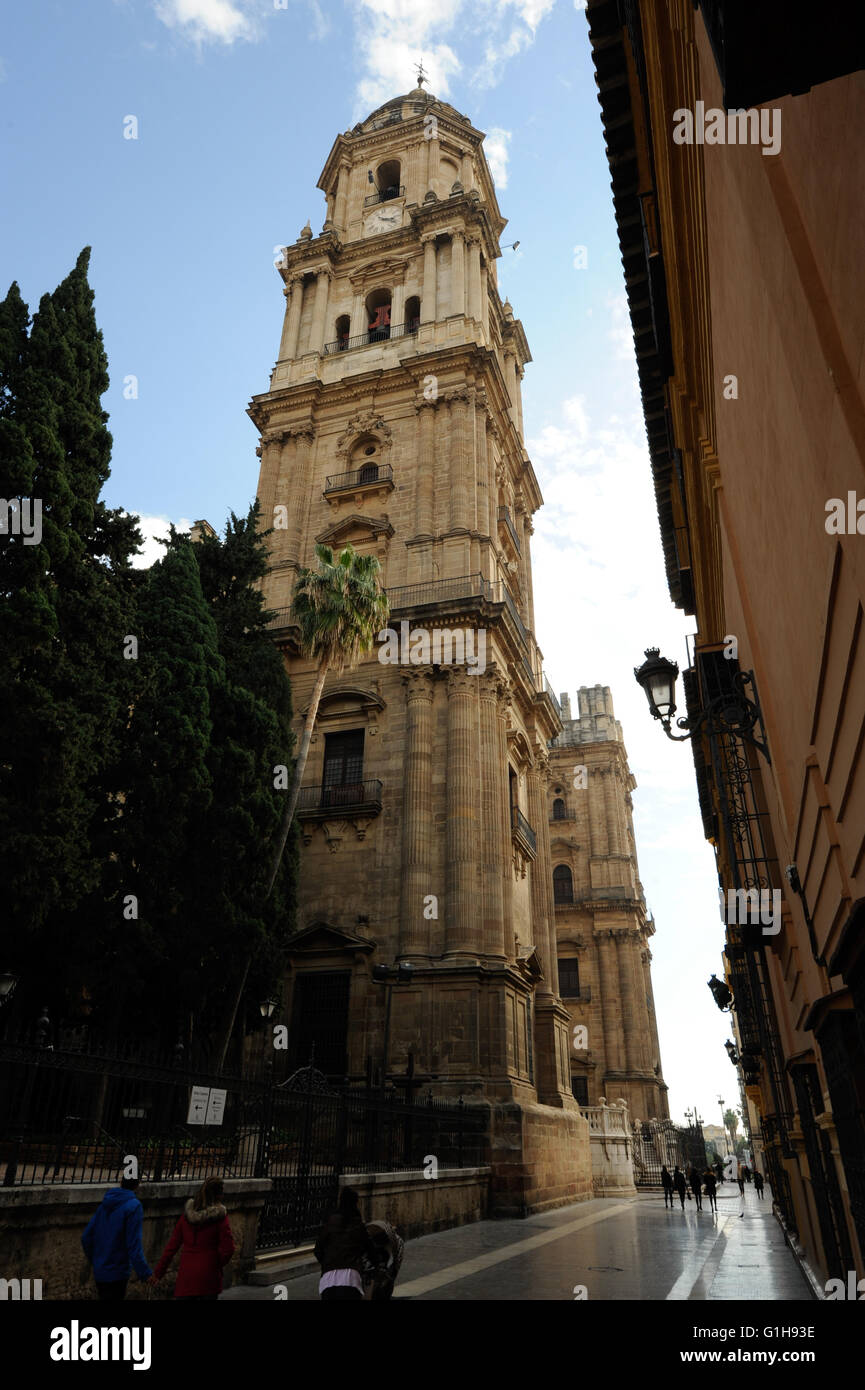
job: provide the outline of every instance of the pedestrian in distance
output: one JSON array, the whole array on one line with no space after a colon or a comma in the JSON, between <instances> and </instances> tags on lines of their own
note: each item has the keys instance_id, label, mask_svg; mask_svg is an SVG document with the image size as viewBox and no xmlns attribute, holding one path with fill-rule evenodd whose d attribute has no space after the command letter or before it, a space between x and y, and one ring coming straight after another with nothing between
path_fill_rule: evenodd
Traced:
<instances>
[{"instance_id":1,"label":"pedestrian in distance","mask_svg":"<svg viewBox=\"0 0 865 1390\"><path fill-rule=\"evenodd\" d=\"M744 1164L742 1168L742 1175L745 1181L746 1182L750 1183L752 1176L751 1171L748 1165Z\"/></svg>"},{"instance_id":2,"label":"pedestrian in distance","mask_svg":"<svg viewBox=\"0 0 865 1390\"><path fill-rule=\"evenodd\" d=\"M696 1204L696 1210L702 1210L702 1201L701 1197L702 1191L702 1179L699 1171L696 1166L692 1166L689 1175L689 1182Z\"/></svg>"},{"instance_id":3,"label":"pedestrian in distance","mask_svg":"<svg viewBox=\"0 0 865 1390\"><path fill-rule=\"evenodd\" d=\"M119 1186L108 1191L81 1236L81 1245L92 1268L99 1299L103 1301L121 1301L125 1299L130 1270L133 1266L139 1280L153 1282L151 1269L144 1255L142 1245L143 1207L136 1195L138 1179L124 1178Z\"/></svg>"},{"instance_id":4,"label":"pedestrian in distance","mask_svg":"<svg viewBox=\"0 0 865 1390\"><path fill-rule=\"evenodd\" d=\"M665 1164L661 1171L661 1180L664 1193L665 1208L673 1209L673 1178Z\"/></svg>"},{"instance_id":5,"label":"pedestrian in distance","mask_svg":"<svg viewBox=\"0 0 865 1390\"><path fill-rule=\"evenodd\" d=\"M673 1186L680 1200L682 1211L685 1207L686 1179L684 1174L676 1164L674 1169L673 1180Z\"/></svg>"},{"instance_id":6,"label":"pedestrian in distance","mask_svg":"<svg viewBox=\"0 0 865 1390\"><path fill-rule=\"evenodd\" d=\"M755 1191L758 1198L762 1200L764 1187L764 1179L762 1174L757 1170L755 1170L753 1178Z\"/></svg>"},{"instance_id":7,"label":"pedestrian in distance","mask_svg":"<svg viewBox=\"0 0 865 1390\"><path fill-rule=\"evenodd\" d=\"M223 1287L223 1270L233 1255L235 1246L226 1209L223 1203L224 1187L221 1177L211 1176L203 1183L195 1198L188 1200L155 1270L154 1281L162 1279L180 1248L180 1263L173 1298L200 1301L217 1299Z\"/></svg>"},{"instance_id":8,"label":"pedestrian in distance","mask_svg":"<svg viewBox=\"0 0 865 1390\"><path fill-rule=\"evenodd\" d=\"M711 1167L707 1167L703 1177L703 1184L705 1191L710 1203L710 1210L717 1213L717 1183L716 1176Z\"/></svg>"},{"instance_id":9,"label":"pedestrian in distance","mask_svg":"<svg viewBox=\"0 0 865 1390\"><path fill-rule=\"evenodd\" d=\"M740 1194L744 1200L745 1177L744 1177L742 1168L740 1166L737 1179Z\"/></svg>"},{"instance_id":10,"label":"pedestrian in distance","mask_svg":"<svg viewBox=\"0 0 865 1390\"><path fill-rule=\"evenodd\" d=\"M722 1160L719 1155L716 1159L714 1166L717 1183L719 1187L723 1183L724 1165Z\"/></svg>"},{"instance_id":11,"label":"pedestrian in distance","mask_svg":"<svg viewBox=\"0 0 865 1390\"><path fill-rule=\"evenodd\" d=\"M322 1226L313 1252L323 1271L318 1285L321 1301L341 1301L363 1299L363 1285L362 1274L365 1257L374 1270L386 1262L387 1257L371 1237L361 1217L357 1191L346 1186L340 1191L337 1209L329 1214Z\"/></svg>"}]
</instances>

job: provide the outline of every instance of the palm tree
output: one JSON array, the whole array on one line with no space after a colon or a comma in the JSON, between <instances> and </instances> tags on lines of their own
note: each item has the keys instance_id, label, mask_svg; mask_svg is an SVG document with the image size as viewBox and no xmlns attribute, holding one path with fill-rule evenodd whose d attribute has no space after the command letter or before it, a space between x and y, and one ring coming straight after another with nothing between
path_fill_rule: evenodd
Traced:
<instances>
[{"instance_id":1,"label":"palm tree","mask_svg":"<svg viewBox=\"0 0 865 1390\"><path fill-rule=\"evenodd\" d=\"M349 543L335 557L329 546L316 544L318 568L299 570L294 592L293 616L300 629L300 648L305 655L318 659L318 668L299 746L291 789L276 844L264 898L269 899L277 876L296 808L321 697L328 672L338 673L357 664L361 656L370 651L378 632L387 625L389 614L388 599L380 583L381 565L376 557L358 554ZM223 1038L219 1066L224 1064L237 1011L252 961L251 955L246 961L239 984L230 1021Z\"/></svg>"},{"instance_id":2,"label":"palm tree","mask_svg":"<svg viewBox=\"0 0 865 1390\"><path fill-rule=\"evenodd\" d=\"M370 651L377 634L388 623L389 609L387 597L380 585L381 567L377 557L359 554L348 543L336 558L329 546L317 544L318 569L301 569L295 585L293 615L301 631L300 646L305 655L318 658L318 669L304 724L296 761L293 780L276 847L265 897L272 891L296 808L315 722L327 674L354 667L362 656Z\"/></svg>"},{"instance_id":3,"label":"palm tree","mask_svg":"<svg viewBox=\"0 0 865 1390\"><path fill-rule=\"evenodd\" d=\"M736 1112L732 1109L727 1109L724 1115L724 1120L730 1132L733 1149L735 1152L736 1136L736 1132L739 1122L739 1118Z\"/></svg>"}]
</instances>

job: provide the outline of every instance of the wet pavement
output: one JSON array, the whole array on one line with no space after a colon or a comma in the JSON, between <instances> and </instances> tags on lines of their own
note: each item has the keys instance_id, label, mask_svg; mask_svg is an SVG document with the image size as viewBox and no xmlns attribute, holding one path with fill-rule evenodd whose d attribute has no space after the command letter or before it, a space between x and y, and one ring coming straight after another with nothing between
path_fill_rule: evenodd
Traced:
<instances>
[{"instance_id":1,"label":"wet pavement","mask_svg":"<svg viewBox=\"0 0 865 1390\"><path fill-rule=\"evenodd\" d=\"M695 1210L693 1200L669 1210L660 1194L619 1199L594 1199L521 1220L485 1221L408 1241L394 1298L428 1300L643 1300L652 1301L779 1300L811 1301L811 1293L772 1212L768 1188L761 1202L749 1186L743 1201L736 1188L718 1192L718 1215L711 1213L705 1198L702 1212ZM292 1301L317 1300L318 1270L284 1282L282 1297ZM277 1296L273 1287L241 1287L226 1291L221 1298L271 1300Z\"/></svg>"}]
</instances>

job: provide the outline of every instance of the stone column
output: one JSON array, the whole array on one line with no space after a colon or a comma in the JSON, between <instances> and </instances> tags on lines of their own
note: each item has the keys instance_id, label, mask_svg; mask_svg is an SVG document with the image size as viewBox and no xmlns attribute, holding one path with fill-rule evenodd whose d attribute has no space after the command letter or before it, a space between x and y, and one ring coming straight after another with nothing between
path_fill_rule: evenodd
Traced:
<instances>
[{"instance_id":1,"label":"stone column","mask_svg":"<svg viewBox=\"0 0 865 1390\"><path fill-rule=\"evenodd\" d=\"M522 573L525 578L525 584L527 615L527 625L531 632L535 631L533 596L533 587L530 542L534 529L529 513L523 512L522 523L522 547L521 551L522 567Z\"/></svg>"},{"instance_id":2,"label":"stone column","mask_svg":"<svg viewBox=\"0 0 865 1390\"><path fill-rule=\"evenodd\" d=\"M437 138L432 138L427 141L427 191L431 190L437 191L436 187L439 175L439 142Z\"/></svg>"},{"instance_id":3,"label":"stone column","mask_svg":"<svg viewBox=\"0 0 865 1390\"><path fill-rule=\"evenodd\" d=\"M461 157L461 170L460 179L466 193L470 192L473 185L473 166L472 157L470 152L464 152Z\"/></svg>"},{"instance_id":4,"label":"stone column","mask_svg":"<svg viewBox=\"0 0 865 1390\"><path fill-rule=\"evenodd\" d=\"M405 297L405 287L403 282L394 286L392 291L391 312L391 321L392 329L401 328L403 324L405 315L404 307Z\"/></svg>"},{"instance_id":5,"label":"stone column","mask_svg":"<svg viewBox=\"0 0 865 1390\"><path fill-rule=\"evenodd\" d=\"M487 452L487 440L488 414L485 400L481 399L477 404L475 413L476 431L476 460L477 529L482 536L492 535L493 522L490 515L491 501L489 482L489 466Z\"/></svg>"},{"instance_id":6,"label":"stone column","mask_svg":"<svg viewBox=\"0 0 865 1390\"><path fill-rule=\"evenodd\" d=\"M487 453L488 475L489 505L489 535L494 536L497 531L498 499L498 483L496 473L496 449L499 443L500 437L492 417L488 414L486 419L487 433Z\"/></svg>"},{"instance_id":7,"label":"stone column","mask_svg":"<svg viewBox=\"0 0 865 1390\"><path fill-rule=\"evenodd\" d=\"M368 324L365 307L365 297L362 290L357 290L354 294L351 313L350 328L350 337L355 338L367 332Z\"/></svg>"},{"instance_id":8,"label":"stone column","mask_svg":"<svg viewBox=\"0 0 865 1390\"><path fill-rule=\"evenodd\" d=\"M416 671L405 675L407 744L405 757L402 858L402 891L399 954L403 956L430 953L436 930L424 916L424 899L431 894L441 898L441 885L432 883L433 814L432 801L433 679L430 671ZM436 941L434 954L440 949Z\"/></svg>"},{"instance_id":9,"label":"stone column","mask_svg":"<svg viewBox=\"0 0 865 1390\"><path fill-rule=\"evenodd\" d=\"M346 228L346 212L348 189L351 167L348 161L340 162L339 168L335 202L334 223L337 231L345 233Z\"/></svg>"},{"instance_id":10,"label":"stone column","mask_svg":"<svg viewBox=\"0 0 865 1390\"><path fill-rule=\"evenodd\" d=\"M618 810L616 803L616 783L614 766L611 762L603 771L604 800L609 842L609 853L618 855L623 852L621 843Z\"/></svg>"},{"instance_id":11,"label":"stone column","mask_svg":"<svg viewBox=\"0 0 865 1390\"><path fill-rule=\"evenodd\" d=\"M533 943L541 961L544 979L537 987L536 994L539 998L553 994L553 966L550 956L550 930L546 882L549 865L549 853L544 854L543 828L547 825L545 799L539 770L535 767L528 772L528 817L537 839L537 852L535 860L530 866Z\"/></svg>"},{"instance_id":12,"label":"stone column","mask_svg":"<svg viewBox=\"0 0 865 1390\"><path fill-rule=\"evenodd\" d=\"M512 350L506 349L504 355L505 377L510 403L510 415L515 425L519 423L516 406L517 395L516 372L516 359Z\"/></svg>"},{"instance_id":13,"label":"stone column","mask_svg":"<svg viewBox=\"0 0 865 1390\"><path fill-rule=\"evenodd\" d=\"M622 1028L624 1040L625 1066L628 1071L636 1070L639 1066L635 1010L633 964L630 933L625 930L617 930L615 934L618 954L619 991L622 1015Z\"/></svg>"},{"instance_id":14,"label":"stone column","mask_svg":"<svg viewBox=\"0 0 865 1390\"><path fill-rule=\"evenodd\" d=\"M470 317L477 322L481 318L480 305L480 242L476 239L472 239L468 244L468 312Z\"/></svg>"},{"instance_id":15,"label":"stone column","mask_svg":"<svg viewBox=\"0 0 865 1390\"><path fill-rule=\"evenodd\" d=\"M480 269L481 322L483 330L485 341L489 342L489 302L488 279L488 268L485 261Z\"/></svg>"},{"instance_id":16,"label":"stone column","mask_svg":"<svg viewBox=\"0 0 865 1390\"><path fill-rule=\"evenodd\" d=\"M513 891L514 878L510 799L508 769L509 765L507 744L508 712L511 702L510 686L506 678L501 677L498 685L497 718L498 765L500 769L502 782L500 803L503 832L502 840L504 855L502 867L502 895L505 956L509 961L514 957Z\"/></svg>"},{"instance_id":17,"label":"stone column","mask_svg":"<svg viewBox=\"0 0 865 1390\"><path fill-rule=\"evenodd\" d=\"M447 781L447 866L446 953L480 954L482 950L482 911L477 870L481 852L479 842L481 830L478 808L478 761L477 678L458 668L450 667L447 678L448 708Z\"/></svg>"},{"instance_id":18,"label":"stone column","mask_svg":"<svg viewBox=\"0 0 865 1390\"><path fill-rule=\"evenodd\" d=\"M617 1023L614 1006L620 995L616 956L616 943L611 932L605 929L595 935L595 941L602 996L601 1005L606 1070L623 1071L621 1030ZM589 1037L590 1047L593 1040Z\"/></svg>"},{"instance_id":19,"label":"stone column","mask_svg":"<svg viewBox=\"0 0 865 1390\"><path fill-rule=\"evenodd\" d=\"M288 300L279 355L279 361L287 360L291 361L297 356L298 340L303 298L303 281L301 277L294 277L284 292Z\"/></svg>"},{"instance_id":20,"label":"stone column","mask_svg":"<svg viewBox=\"0 0 865 1390\"><path fill-rule=\"evenodd\" d=\"M309 512L311 488L313 430L310 426L301 428L296 431L297 437L294 473L291 486L292 498L295 504L295 526L290 552L290 559L296 565L302 564L307 528L307 517Z\"/></svg>"},{"instance_id":21,"label":"stone column","mask_svg":"<svg viewBox=\"0 0 865 1390\"><path fill-rule=\"evenodd\" d=\"M551 841L547 808L549 804L548 790L551 773L548 757L544 754L539 760L538 771L538 785L540 798L538 835L539 839L539 861L542 856L545 867L543 878L546 900L546 912L549 936L550 988L552 994L559 997L558 954L558 945L552 877L552 862Z\"/></svg>"},{"instance_id":22,"label":"stone column","mask_svg":"<svg viewBox=\"0 0 865 1390\"><path fill-rule=\"evenodd\" d=\"M279 482L280 459L282 444L281 433L263 437L260 446L261 464L259 494L260 503L259 520L259 530L265 530L272 528L274 524L274 509L277 502L277 493ZM279 534L270 538L270 552L274 553Z\"/></svg>"},{"instance_id":23,"label":"stone column","mask_svg":"<svg viewBox=\"0 0 865 1390\"><path fill-rule=\"evenodd\" d=\"M436 402L423 400L416 407L418 418L418 460L416 476L416 534L424 536L432 536L434 532L435 441Z\"/></svg>"},{"instance_id":24,"label":"stone column","mask_svg":"<svg viewBox=\"0 0 865 1390\"><path fill-rule=\"evenodd\" d=\"M450 460L450 530L462 529L468 530L470 526L468 482L471 469L468 430L468 401L465 393L451 398L451 434L452 440Z\"/></svg>"},{"instance_id":25,"label":"stone column","mask_svg":"<svg viewBox=\"0 0 865 1390\"><path fill-rule=\"evenodd\" d=\"M522 440L524 432L521 385L524 375L524 367L517 365L515 375L515 387L517 418L518 428Z\"/></svg>"},{"instance_id":26,"label":"stone column","mask_svg":"<svg viewBox=\"0 0 865 1390\"><path fill-rule=\"evenodd\" d=\"M506 958L503 880L509 862L510 831L507 822L507 799L508 795L506 771L500 756L498 720L498 700L501 684L499 676L494 667L488 667L485 673L477 677L480 699L480 755L484 774L483 797L483 831L484 911L483 951L485 955Z\"/></svg>"},{"instance_id":27,"label":"stone column","mask_svg":"<svg viewBox=\"0 0 865 1390\"><path fill-rule=\"evenodd\" d=\"M309 351L320 353L324 344L328 291L328 284L331 273L326 269L320 269L317 273L317 279L310 334Z\"/></svg>"},{"instance_id":28,"label":"stone column","mask_svg":"<svg viewBox=\"0 0 865 1390\"><path fill-rule=\"evenodd\" d=\"M451 315L465 315L465 237L462 230L455 230L452 235L451 244L451 303L448 310Z\"/></svg>"},{"instance_id":29,"label":"stone column","mask_svg":"<svg viewBox=\"0 0 865 1390\"><path fill-rule=\"evenodd\" d=\"M292 559L292 546L297 530L297 520L296 513L299 502L295 487L295 463L297 439L287 430L282 436L281 443L278 447L278 460L277 483L273 505L285 507L284 517L280 514L281 524L275 531L272 541L272 554L274 562L286 562ZM273 525L272 519L268 524Z\"/></svg>"},{"instance_id":30,"label":"stone column","mask_svg":"<svg viewBox=\"0 0 865 1390\"><path fill-rule=\"evenodd\" d=\"M424 256L421 315L423 323L434 322L437 316L436 299L436 245L435 236L423 238Z\"/></svg>"}]
</instances>

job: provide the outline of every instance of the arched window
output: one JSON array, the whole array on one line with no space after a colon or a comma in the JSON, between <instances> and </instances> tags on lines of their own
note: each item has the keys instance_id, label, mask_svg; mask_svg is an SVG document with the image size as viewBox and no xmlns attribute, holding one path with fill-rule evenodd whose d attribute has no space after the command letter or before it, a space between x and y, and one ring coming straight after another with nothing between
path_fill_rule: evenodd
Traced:
<instances>
[{"instance_id":1,"label":"arched window","mask_svg":"<svg viewBox=\"0 0 865 1390\"><path fill-rule=\"evenodd\" d=\"M389 339L390 335L391 311L391 289L379 289L369 295L366 302L368 331L368 343Z\"/></svg>"},{"instance_id":2,"label":"arched window","mask_svg":"<svg viewBox=\"0 0 865 1390\"><path fill-rule=\"evenodd\" d=\"M382 163L376 171L375 184L379 193L380 201L387 201L400 196L400 182L401 168L399 160L389 160Z\"/></svg>"},{"instance_id":3,"label":"arched window","mask_svg":"<svg viewBox=\"0 0 865 1390\"><path fill-rule=\"evenodd\" d=\"M359 483L364 483L377 481L379 477L379 464L381 452L380 442L375 436L367 434L360 437L355 443L350 452L350 458L351 470L357 472Z\"/></svg>"},{"instance_id":4,"label":"arched window","mask_svg":"<svg viewBox=\"0 0 865 1390\"><path fill-rule=\"evenodd\" d=\"M560 798L556 798L553 803L553 820L564 820L566 817L566 810L564 800Z\"/></svg>"},{"instance_id":5,"label":"arched window","mask_svg":"<svg viewBox=\"0 0 865 1390\"><path fill-rule=\"evenodd\" d=\"M405 328L407 333L414 333L418 328L420 321L420 298L416 296L411 296L406 300L405 309Z\"/></svg>"},{"instance_id":6,"label":"arched window","mask_svg":"<svg viewBox=\"0 0 865 1390\"><path fill-rule=\"evenodd\" d=\"M573 882L571 870L567 865L559 865L554 868L553 874L554 902L558 904L566 904L573 903Z\"/></svg>"},{"instance_id":7,"label":"arched window","mask_svg":"<svg viewBox=\"0 0 865 1390\"><path fill-rule=\"evenodd\" d=\"M338 350L345 350L348 346L350 335L350 317L347 315L340 315L336 321L336 340L338 344Z\"/></svg>"}]
</instances>

